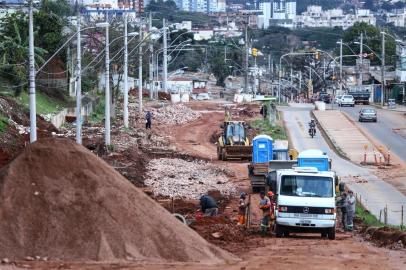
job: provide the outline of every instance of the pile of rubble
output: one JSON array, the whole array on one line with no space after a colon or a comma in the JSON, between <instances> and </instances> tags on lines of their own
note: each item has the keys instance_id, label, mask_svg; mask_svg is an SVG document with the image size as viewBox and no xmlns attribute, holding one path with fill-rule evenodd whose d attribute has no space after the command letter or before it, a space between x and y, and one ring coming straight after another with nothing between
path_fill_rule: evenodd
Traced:
<instances>
[{"instance_id":1,"label":"pile of rubble","mask_svg":"<svg viewBox=\"0 0 406 270\"><path fill-rule=\"evenodd\" d=\"M173 105L168 105L161 108L154 108L150 107L144 109L144 115L140 117L138 113L138 121L144 121L146 111L152 112L153 124L177 125L182 125L196 120L201 117L201 113L195 111L191 109L183 104L175 104Z\"/></svg>"},{"instance_id":2,"label":"pile of rubble","mask_svg":"<svg viewBox=\"0 0 406 270\"><path fill-rule=\"evenodd\" d=\"M210 190L217 190L224 195L231 195L236 193L236 186L228 180L227 176L232 175L231 171L224 167L220 167L203 161L186 161L182 159L176 159L162 158L160 159L154 159L149 162L147 166L147 176L144 182L144 184L152 188L154 195L159 195L173 197L178 197L190 199L198 199L202 194L206 193Z\"/></svg>"}]
</instances>

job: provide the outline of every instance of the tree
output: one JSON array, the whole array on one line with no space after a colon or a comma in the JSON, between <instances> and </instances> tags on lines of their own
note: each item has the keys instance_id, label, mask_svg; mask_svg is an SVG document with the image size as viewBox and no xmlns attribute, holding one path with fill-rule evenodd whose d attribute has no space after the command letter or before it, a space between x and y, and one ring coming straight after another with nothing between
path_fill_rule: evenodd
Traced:
<instances>
[{"instance_id":1,"label":"tree","mask_svg":"<svg viewBox=\"0 0 406 270\"><path fill-rule=\"evenodd\" d=\"M224 82L227 77L231 74L230 69L228 65L224 60L223 48L218 46L219 47L214 47L210 51L210 55L209 60L210 70L216 78L216 85L221 86L225 86Z\"/></svg>"},{"instance_id":2,"label":"tree","mask_svg":"<svg viewBox=\"0 0 406 270\"><path fill-rule=\"evenodd\" d=\"M363 47L363 52L367 53L372 55L370 48L379 55L371 57L371 65L377 65L381 64L379 58L377 58L381 56L381 36L380 31L377 27L364 23L356 23L345 31L343 37L343 42L347 43L355 53L360 53L360 44L354 44L354 42L360 42L360 36L363 32L363 41L366 46ZM385 45L385 51L386 55L385 60L387 64L393 64L394 62L393 56L397 55L396 54L396 46L395 41L391 38L387 38ZM343 48L343 55L351 55L354 53L345 46ZM348 64L354 64L355 58L350 59L348 58L344 58L344 62Z\"/></svg>"},{"instance_id":3,"label":"tree","mask_svg":"<svg viewBox=\"0 0 406 270\"><path fill-rule=\"evenodd\" d=\"M28 29L27 16L22 13L16 13L6 16L3 20L0 25L0 77L5 78L14 85L15 93L17 96L21 93L27 82L28 60L28 54L29 50L28 41ZM36 62L37 66L44 62L44 55L48 52L44 49L39 47L35 47L34 50Z\"/></svg>"}]
</instances>

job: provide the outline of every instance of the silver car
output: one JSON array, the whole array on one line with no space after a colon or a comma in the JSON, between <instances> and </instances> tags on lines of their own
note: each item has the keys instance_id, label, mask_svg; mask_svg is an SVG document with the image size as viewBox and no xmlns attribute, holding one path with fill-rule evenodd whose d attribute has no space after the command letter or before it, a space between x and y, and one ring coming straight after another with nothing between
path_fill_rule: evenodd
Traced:
<instances>
[{"instance_id":1,"label":"silver car","mask_svg":"<svg viewBox=\"0 0 406 270\"><path fill-rule=\"evenodd\" d=\"M378 122L377 121L377 111L375 109L371 108L362 108L359 113L359 122L368 121Z\"/></svg>"}]
</instances>

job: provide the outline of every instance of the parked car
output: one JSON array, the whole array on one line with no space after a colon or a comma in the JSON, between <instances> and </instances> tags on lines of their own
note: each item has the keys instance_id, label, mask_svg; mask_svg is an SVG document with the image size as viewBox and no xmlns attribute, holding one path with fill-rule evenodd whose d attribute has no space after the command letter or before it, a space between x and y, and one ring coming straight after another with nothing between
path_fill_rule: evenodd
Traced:
<instances>
[{"instance_id":1,"label":"parked car","mask_svg":"<svg viewBox=\"0 0 406 270\"><path fill-rule=\"evenodd\" d=\"M378 122L377 121L377 111L375 109L371 108L362 108L359 113L359 122L368 121Z\"/></svg>"},{"instance_id":2,"label":"parked car","mask_svg":"<svg viewBox=\"0 0 406 270\"><path fill-rule=\"evenodd\" d=\"M327 104L329 104L331 102L331 98L329 94L325 92L321 92L319 95L319 101L322 101L326 103Z\"/></svg>"},{"instance_id":3,"label":"parked car","mask_svg":"<svg viewBox=\"0 0 406 270\"><path fill-rule=\"evenodd\" d=\"M339 104L339 100L341 99L342 95L338 95L337 97L336 95L334 102L337 104Z\"/></svg>"},{"instance_id":4,"label":"parked car","mask_svg":"<svg viewBox=\"0 0 406 270\"><path fill-rule=\"evenodd\" d=\"M351 95L343 95L339 101L339 106L349 106L354 107L355 103L354 97Z\"/></svg>"}]
</instances>

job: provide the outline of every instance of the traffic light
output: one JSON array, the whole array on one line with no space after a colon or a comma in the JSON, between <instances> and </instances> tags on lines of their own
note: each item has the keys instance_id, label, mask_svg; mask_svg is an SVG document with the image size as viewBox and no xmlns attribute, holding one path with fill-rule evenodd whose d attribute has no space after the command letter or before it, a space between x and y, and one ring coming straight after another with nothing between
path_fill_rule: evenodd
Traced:
<instances>
[{"instance_id":1,"label":"traffic light","mask_svg":"<svg viewBox=\"0 0 406 270\"><path fill-rule=\"evenodd\" d=\"M321 52L317 51L315 53L315 58L316 60L320 60L320 53Z\"/></svg>"},{"instance_id":2,"label":"traffic light","mask_svg":"<svg viewBox=\"0 0 406 270\"><path fill-rule=\"evenodd\" d=\"M255 57L257 57L258 53L258 50L256 48L252 48L252 55Z\"/></svg>"}]
</instances>

